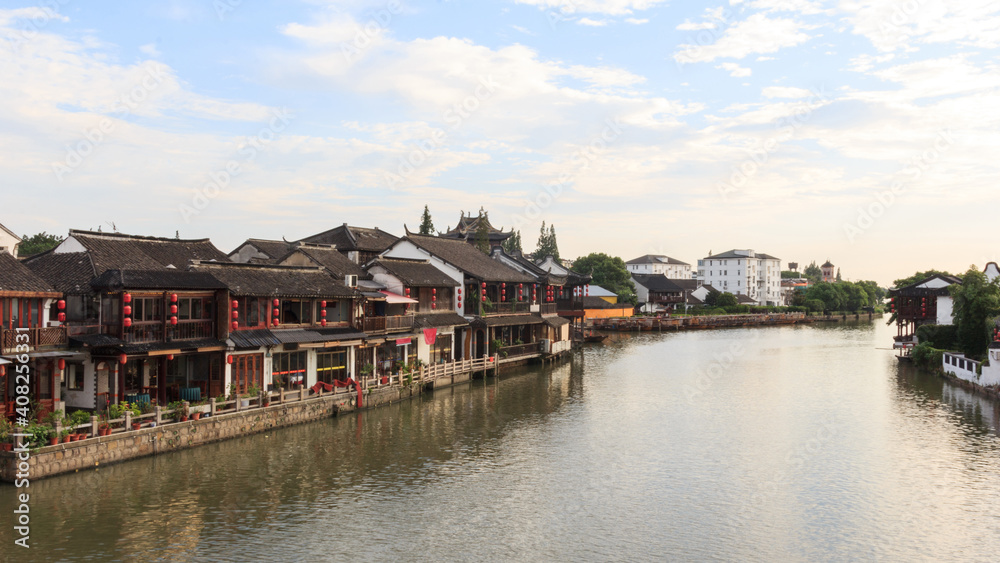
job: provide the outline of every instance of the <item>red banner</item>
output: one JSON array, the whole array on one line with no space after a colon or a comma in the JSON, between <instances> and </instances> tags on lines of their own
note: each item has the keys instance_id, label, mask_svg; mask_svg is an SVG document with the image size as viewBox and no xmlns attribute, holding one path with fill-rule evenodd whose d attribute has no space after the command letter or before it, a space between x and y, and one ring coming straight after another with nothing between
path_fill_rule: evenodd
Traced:
<instances>
[{"instance_id":1,"label":"red banner","mask_svg":"<svg viewBox=\"0 0 1000 563\"><path fill-rule=\"evenodd\" d=\"M425 342L428 346L429 345L433 346L436 340L437 328L427 328L423 330Z\"/></svg>"}]
</instances>

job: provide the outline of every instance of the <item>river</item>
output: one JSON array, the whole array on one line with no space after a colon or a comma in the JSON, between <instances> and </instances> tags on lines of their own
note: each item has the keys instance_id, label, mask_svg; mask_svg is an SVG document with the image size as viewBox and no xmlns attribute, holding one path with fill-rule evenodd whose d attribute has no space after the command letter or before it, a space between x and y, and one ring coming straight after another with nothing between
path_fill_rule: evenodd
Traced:
<instances>
[{"instance_id":1,"label":"river","mask_svg":"<svg viewBox=\"0 0 1000 563\"><path fill-rule=\"evenodd\" d=\"M559 366L509 369L497 380L476 381L385 408L31 483L31 550L14 547L11 526L0 526L0 557L9 561L270 561L357 560L650 561L654 560L823 561L998 561L1000 544L1000 407L938 378L898 364L890 350L892 329L877 323L616 335L604 345L590 346ZM0 487L0 519L12 521L16 489L7 483Z\"/></svg>"}]
</instances>

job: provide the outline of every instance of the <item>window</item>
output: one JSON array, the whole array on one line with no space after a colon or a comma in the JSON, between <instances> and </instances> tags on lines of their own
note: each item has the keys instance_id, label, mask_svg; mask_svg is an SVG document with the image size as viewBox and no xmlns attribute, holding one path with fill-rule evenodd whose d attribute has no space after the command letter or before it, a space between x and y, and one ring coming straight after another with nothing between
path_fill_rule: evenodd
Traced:
<instances>
[{"instance_id":1,"label":"window","mask_svg":"<svg viewBox=\"0 0 1000 563\"><path fill-rule=\"evenodd\" d=\"M435 343L432 348L430 357L431 363L437 363L451 361L452 335L444 335L438 334L436 338Z\"/></svg>"},{"instance_id":2,"label":"window","mask_svg":"<svg viewBox=\"0 0 1000 563\"><path fill-rule=\"evenodd\" d=\"M313 305L311 300L290 299L281 300L281 324L311 324L312 320L312 309Z\"/></svg>"},{"instance_id":3,"label":"window","mask_svg":"<svg viewBox=\"0 0 1000 563\"><path fill-rule=\"evenodd\" d=\"M317 355L317 379L322 382L330 384L335 380L344 380L348 379L347 368L347 353L345 349L340 351L319 353Z\"/></svg>"},{"instance_id":4,"label":"window","mask_svg":"<svg viewBox=\"0 0 1000 563\"><path fill-rule=\"evenodd\" d=\"M65 372L66 386L68 390L83 390L84 380L84 368L82 363L67 363Z\"/></svg>"},{"instance_id":5,"label":"window","mask_svg":"<svg viewBox=\"0 0 1000 563\"><path fill-rule=\"evenodd\" d=\"M290 352L286 353L277 353L273 355L272 362L272 371L274 385L290 389L293 385L305 383L306 367L306 352Z\"/></svg>"},{"instance_id":6,"label":"window","mask_svg":"<svg viewBox=\"0 0 1000 563\"><path fill-rule=\"evenodd\" d=\"M133 319L136 322L149 322L162 320L162 298L134 298L132 303Z\"/></svg>"}]
</instances>

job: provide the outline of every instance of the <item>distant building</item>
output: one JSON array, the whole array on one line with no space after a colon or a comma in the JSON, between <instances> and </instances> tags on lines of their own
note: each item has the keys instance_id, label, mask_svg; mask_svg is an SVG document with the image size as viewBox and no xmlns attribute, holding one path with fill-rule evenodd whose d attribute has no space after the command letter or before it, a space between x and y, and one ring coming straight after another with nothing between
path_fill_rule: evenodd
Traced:
<instances>
[{"instance_id":1,"label":"distant building","mask_svg":"<svg viewBox=\"0 0 1000 563\"><path fill-rule=\"evenodd\" d=\"M894 348L908 348L917 344L916 332L919 327L926 324L952 325L953 304L949 289L953 285L962 283L960 278L935 274L925 279L903 287L890 289L888 295L891 299L890 308L896 317L897 333Z\"/></svg>"},{"instance_id":2,"label":"distant building","mask_svg":"<svg viewBox=\"0 0 1000 563\"><path fill-rule=\"evenodd\" d=\"M790 271L797 272L798 270L798 263L796 262L789 262L788 264L788 268Z\"/></svg>"},{"instance_id":3,"label":"distant building","mask_svg":"<svg viewBox=\"0 0 1000 563\"><path fill-rule=\"evenodd\" d=\"M663 275L670 279L692 279L692 274L691 265L685 262L663 255L654 255L649 254L630 260L626 263L626 267L631 274L636 275Z\"/></svg>"},{"instance_id":4,"label":"distant building","mask_svg":"<svg viewBox=\"0 0 1000 563\"><path fill-rule=\"evenodd\" d=\"M828 259L821 267L822 277L822 281L825 282L832 283L836 281L835 272L835 267Z\"/></svg>"},{"instance_id":5,"label":"distant building","mask_svg":"<svg viewBox=\"0 0 1000 563\"><path fill-rule=\"evenodd\" d=\"M751 249L735 249L720 254L712 255L698 261L698 280L720 291L731 293L737 296L743 295L760 304L777 305L781 303L781 264L779 258L763 253L757 253Z\"/></svg>"},{"instance_id":6,"label":"distant building","mask_svg":"<svg viewBox=\"0 0 1000 563\"><path fill-rule=\"evenodd\" d=\"M444 233L438 235L444 238L463 240L472 244L476 244L476 237L480 226L480 222L484 221L486 226L488 242L491 248L496 248L501 246L504 241L513 235L514 231L505 232L492 226L488 218L488 213L484 212L480 215L465 215L463 212L458 223L455 228L451 229ZM407 230L407 235L414 234Z\"/></svg>"},{"instance_id":7,"label":"distant building","mask_svg":"<svg viewBox=\"0 0 1000 563\"><path fill-rule=\"evenodd\" d=\"M16 258L18 255L18 247L20 244L22 239L1 224L0 225L0 252L5 252L12 255Z\"/></svg>"},{"instance_id":8,"label":"distant building","mask_svg":"<svg viewBox=\"0 0 1000 563\"><path fill-rule=\"evenodd\" d=\"M334 245L336 249L357 264L365 264L390 247L397 241L398 237L376 228L363 228L350 226L345 223L340 226L318 234L303 238L301 242L330 245Z\"/></svg>"}]
</instances>

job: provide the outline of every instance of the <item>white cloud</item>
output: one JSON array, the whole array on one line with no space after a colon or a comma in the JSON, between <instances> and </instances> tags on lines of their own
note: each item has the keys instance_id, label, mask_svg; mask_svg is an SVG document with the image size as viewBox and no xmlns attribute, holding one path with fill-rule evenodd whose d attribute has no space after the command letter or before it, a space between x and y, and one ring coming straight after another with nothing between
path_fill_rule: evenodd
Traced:
<instances>
[{"instance_id":1,"label":"white cloud","mask_svg":"<svg viewBox=\"0 0 1000 563\"><path fill-rule=\"evenodd\" d=\"M805 98L813 95L810 91L805 89L792 87L775 87L767 87L762 90L762 95L768 98Z\"/></svg>"},{"instance_id":2,"label":"white cloud","mask_svg":"<svg viewBox=\"0 0 1000 563\"><path fill-rule=\"evenodd\" d=\"M625 18L624 22L634 25L640 25L648 23L650 21L649 19L629 18Z\"/></svg>"},{"instance_id":3,"label":"white cloud","mask_svg":"<svg viewBox=\"0 0 1000 563\"><path fill-rule=\"evenodd\" d=\"M607 25L607 20L595 20L585 17L580 19L575 22L581 25L595 27L602 27Z\"/></svg>"},{"instance_id":4,"label":"white cloud","mask_svg":"<svg viewBox=\"0 0 1000 563\"><path fill-rule=\"evenodd\" d=\"M741 67L736 63L723 63L715 67L717 68L725 70L729 72L730 76L737 77L744 77L751 76L752 72L750 68Z\"/></svg>"},{"instance_id":5,"label":"white cloud","mask_svg":"<svg viewBox=\"0 0 1000 563\"><path fill-rule=\"evenodd\" d=\"M848 14L846 18L853 26L853 32L868 38L875 47L884 52L899 50L908 51L915 49L915 43L949 43L977 47L994 48L1000 45L1000 5L991 0L970 0L957 3L943 0L918 0L907 2L896 0L841 0L837 8Z\"/></svg>"},{"instance_id":6,"label":"white cloud","mask_svg":"<svg viewBox=\"0 0 1000 563\"><path fill-rule=\"evenodd\" d=\"M714 44L703 45L695 44L682 44L673 57L678 63L710 62L718 58L730 58L741 59L756 53L769 53L804 43L811 38L801 30L814 28L791 19L783 18L769 18L761 13L756 13L726 29Z\"/></svg>"},{"instance_id":7,"label":"white cloud","mask_svg":"<svg viewBox=\"0 0 1000 563\"><path fill-rule=\"evenodd\" d=\"M760 56L755 59L757 62L761 62L766 61L775 60L775 57L764 56Z\"/></svg>"},{"instance_id":8,"label":"white cloud","mask_svg":"<svg viewBox=\"0 0 1000 563\"><path fill-rule=\"evenodd\" d=\"M598 13L608 15L628 15L636 11L648 10L661 4L665 4L668 0L514 0L518 4L522 4L536 6L542 9L568 14L581 13Z\"/></svg>"},{"instance_id":9,"label":"white cloud","mask_svg":"<svg viewBox=\"0 0 1000 563\"><path fill-rule=\"evenodd\" d=\"M697 23L686 20L675 28L678 30L687 31L695 31L700 30L715 29L718 24L714 22L699 22Z\"/></svg>"},{"instance_id":10,"label":"white cloud","mask_svg":"<svg viewBox=\"0 0 1000 563\"><path fill-rule=\"evenodd\" d=\"M161 54L154 43L149 43L151 44L146 44L139 47L140 52L141 52L152 58L158 58Z\"/></svg>"}]
</instances>

